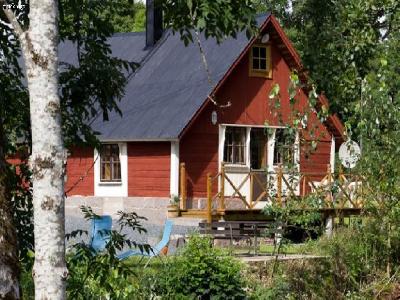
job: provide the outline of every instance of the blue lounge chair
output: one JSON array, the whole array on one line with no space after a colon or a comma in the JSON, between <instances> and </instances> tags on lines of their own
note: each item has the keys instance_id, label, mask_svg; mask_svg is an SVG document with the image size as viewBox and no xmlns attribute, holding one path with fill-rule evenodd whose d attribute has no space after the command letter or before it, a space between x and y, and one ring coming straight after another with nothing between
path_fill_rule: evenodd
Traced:
<instances>
[{"instance_id":1,"label":"blue lounge chair","mask_svg":"<svg viewBox=\"0 0 400 300\"><path fill-rule=\"evenodd\" d=\"M97 252L104 250L106 246L110 239L109 231L111 230L112 226L112 220L111 216L107 215L103 216L100 216L100 218L92 219L92 228L91 232L90 245L96 253Z\"/></svg>"},{"instance_id":2,"label":"blue lounge chair","mask_svg":"<svg viewBox=\"0 0 400 300\"><path fill-rule=\"evenodd\" d=\"M128 258L132 256L136 256L149 257L149 259L145 266L146 267L150 260L154 257L160 257L160 254L163 248L168 245L170 239L171 231L172 233L173 221L171 220L166 220L164 227L164 230L162 238L160 242L156 245L150 249L149 253L148 253L144 250L142 251L138 249L134 250L129 250L125 252L118 255L117 257L121 260L127 259Z\"/></svg>"}]
</instances>

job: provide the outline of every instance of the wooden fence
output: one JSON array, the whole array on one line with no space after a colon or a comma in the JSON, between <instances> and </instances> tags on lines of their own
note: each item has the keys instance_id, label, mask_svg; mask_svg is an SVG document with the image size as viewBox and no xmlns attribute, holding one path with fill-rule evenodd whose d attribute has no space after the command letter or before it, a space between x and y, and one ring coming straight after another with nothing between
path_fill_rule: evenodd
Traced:
<instances>
[{"instance_id":1,"label":"wooden fence","mask_svg":"<svg viewBox=\"0 0 400 300\"><path fill-rule=\"evenodd\" d=\"M206 208L207 220L211 222L213 213L223 217L229 203L233 199L238 199L246 210L260 210L259 206L260 202L267 204L273 204L282 206L287 205L288 201L295 201L307 197L313 196L317 201L320 209L360 209L363 205L363 195L366 189L366 185L361 176L355 174L333 173L329 164L325 173L309 172L302 172L286 171L283 166L279 166L272 172L251 170L243 174L243 179L239 182L235 183L232 177L232 173L227 172L225 165L221 164L220 171L215 175L211 174L207 174L207 204ZM187 201L186 188L186 177L185 164L181 163L181 208L185 210ZM249 189L247 195L242 191L245 184ZM217 191L213 191L213 187L218 186ZM233 194L228 194L227 190L233 191ZM254 190L258 190L256 195ZM227 210L232 210L229 206Z\"/></svg>"}]
</instances>

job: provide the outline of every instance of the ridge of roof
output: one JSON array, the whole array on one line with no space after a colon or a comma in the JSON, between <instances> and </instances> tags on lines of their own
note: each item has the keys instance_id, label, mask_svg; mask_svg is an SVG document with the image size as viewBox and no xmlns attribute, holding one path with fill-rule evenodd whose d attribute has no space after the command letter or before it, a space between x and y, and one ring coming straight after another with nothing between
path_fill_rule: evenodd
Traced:
<instances>
[{"instance_id":1,"label":"ridge of roof","mask_svg":"<svg viewBox=\"0 0 400 300\"><path fill-rule=\"evenodd\" d=\"M110 113L108 123L98 119L93 123L93 127L96 131L101 132L100 140L131 140L176 139L181 137L194 121L198 115L210 101L209 96L216 92L255 40L256 36L249 40L243 32L238 33L235 39L230 37L219 44L212 38L206 39L202 33L201 37L202 45L207 57L214 86L210 85L207 79L207 74L201 61L201 56L197 47L192 43L185 47L178 34L172 34L172 30L166 30L161 38L154 47L145 49L144 44L140 47L136 45L134 51L146 51L142 58L140 67L129 80L124 98L120 102L120 108L123 114L122 118L117 113ZM296 65L299 72L303 69L300 58L293 46L286 36L275 17L268 13L264 13L257 16L257 23L262 31L271 23L278 33L292 60L292 65ZM340 120L336 117L328 118L331 130L336 128L336 134L343 135ZM137 33L121 33L116 36L125 37L127 42L131 38L145 37L143 32ZM112 46L114 41L120 39L110 39Z\"/></svg>"},{"instance_id":2,"label":"ridge of roof","mask_svg":"<svg viewBox=\"0 0 400 300\"><path fill-rule=\"evenodd\" d=\"M196 45L192 43L186 47L181 40L180 35L167 30L164 36L146 56L142 64L129 81L126 87L125 97L121 100L119 107L123 114L122 118L115 113L110 113L108 123L97 119L92 125L93 129L101 133L100 140L118 139L122 140L166 138L178 138L180 133L189 122L211 92L213 87L208 83L207 76L201 61L201 56ZM201 36L202 45L209 61L213 81L218 83L249 41L244 31L239 33L235 38L229 37L219 44L212 38L206 39L203 33ZM259 24L265 21L265 16L257 20Z\"/></svg>"}]
</instances>

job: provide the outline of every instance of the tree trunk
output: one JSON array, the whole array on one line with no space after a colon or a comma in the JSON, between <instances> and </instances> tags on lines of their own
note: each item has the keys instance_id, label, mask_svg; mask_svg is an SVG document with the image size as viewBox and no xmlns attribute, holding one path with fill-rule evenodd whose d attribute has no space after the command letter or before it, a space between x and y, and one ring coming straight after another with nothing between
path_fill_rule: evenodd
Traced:
<instances>
[{"instance_id":1,"label":"tree trunk","mask_svg":"<svg viewBox=\"0 0 400 300\"><path fill-rule=\"evenodd\" d=\"M30 110L32 137L32 154L30 160L30 165L32 173L35 247L35 261L33 269L35 288L35 299L65 299L65 282L67 275L65 259L64 180L66 155L64 149L61 128L60 100L58 90L58 8L56 0L31 0L29 16L30 24L29 30L23 33L21 42L26 65L30 103Z\"/></svg>"},{"instance_id":2,"label":"tree trunk","mask_svg":"<svg viewBox=\"0 0 400 300\"><path fill-rule=\"evenodd\" d=\"M19 280L19 267L17 249L17 237L14 224L13 223L13 214L11 200L11 196L9 192L7 181L7 176L8 170L3 147L5 138L4 135L2 117L0 114L0 299L20 299Z\"/></svg>"}]
</instances>

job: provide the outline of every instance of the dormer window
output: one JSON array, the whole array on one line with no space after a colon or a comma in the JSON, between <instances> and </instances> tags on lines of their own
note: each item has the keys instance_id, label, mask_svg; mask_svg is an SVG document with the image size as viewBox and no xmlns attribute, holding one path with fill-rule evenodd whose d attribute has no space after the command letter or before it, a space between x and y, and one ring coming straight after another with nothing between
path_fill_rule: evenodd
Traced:
<instances>
[{"instance_id":1,"label":"dormer window","mask_svg":"<svg viewBox=\"0 0 400 300\"><path fill-rule=\"evenodd\" d=\"M271 52L270 45L257 44L252 46L250 50L249 69L249 75L253 77L259 77L272 78Z\"/></svg>"}]
</instances>

